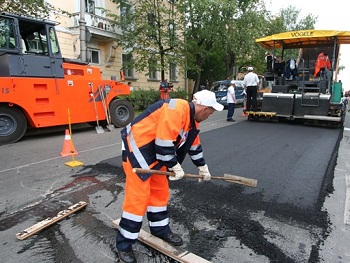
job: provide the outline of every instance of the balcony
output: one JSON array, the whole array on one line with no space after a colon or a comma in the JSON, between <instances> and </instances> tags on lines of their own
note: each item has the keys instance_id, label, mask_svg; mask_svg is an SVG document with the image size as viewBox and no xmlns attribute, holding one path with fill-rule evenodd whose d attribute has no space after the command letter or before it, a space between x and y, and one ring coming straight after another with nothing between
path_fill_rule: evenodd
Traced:
<instances>
[{"instance_id":1,"label":"balcony","mask_svg":"<svg viewBox=\"0 0 350 263\"><path fill-rule=\"evenodd\" d=\"M96 39L100 41L109 41L118 37L118 35L121 35L121 30L114 25L114 21L100 16L88 13L85 13L84 19L85 19L87 29L88 29L92 36L92 38ZM73 13L72 20L72 28L76 28L79 27L80 13Z\"/></svg>"}]
</instances>

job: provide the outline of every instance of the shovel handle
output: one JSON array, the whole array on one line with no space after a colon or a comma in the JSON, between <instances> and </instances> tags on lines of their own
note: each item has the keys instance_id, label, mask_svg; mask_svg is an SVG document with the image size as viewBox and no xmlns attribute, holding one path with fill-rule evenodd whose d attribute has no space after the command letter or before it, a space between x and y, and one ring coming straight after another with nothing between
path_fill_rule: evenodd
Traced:
<instances>
[{"instance_id":1,"label":"shovel handle","mask_svg":"<svg viewBox=\"0 0 350 263\"><path fill-rule=\"evenodd\" d=\"M257 180L233 175L225 174L225 176L223 177L215 176L211 176L211 179L218 180L222 180L228 182L244 185L254 187L258 186L257 185ZM133 168L133 172L137 173L146 174L157 174L162 175L175 176L174 172L155 170L151 169ZM185 174L184 177L191 178L203 179L203 176L202 176L195 174Z\"/></svg>"}]
</instances>

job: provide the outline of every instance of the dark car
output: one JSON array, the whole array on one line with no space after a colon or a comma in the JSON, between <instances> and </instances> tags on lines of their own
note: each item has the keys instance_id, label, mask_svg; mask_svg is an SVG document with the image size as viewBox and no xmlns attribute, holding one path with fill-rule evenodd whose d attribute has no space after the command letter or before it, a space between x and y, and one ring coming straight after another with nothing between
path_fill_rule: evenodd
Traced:
<instances>
[{"instance_id":1,"label":"dark car","mask_svg":"<svg viewBox=\"0 0 350 263\"><path fill-rule=\"evenodd\" d=\"M223 81L218 81L214 82L214 85L211 90L215 93L216 97L218 103L222 104L226 109L227 107L227 90L230 85L231 81L232 80L221 80ZM241 105L242 107L244 104L245 93L243 81L238 80L234 80L235 84L235 93L236 101L235 106Z\"/></svg>"}]
</instances>

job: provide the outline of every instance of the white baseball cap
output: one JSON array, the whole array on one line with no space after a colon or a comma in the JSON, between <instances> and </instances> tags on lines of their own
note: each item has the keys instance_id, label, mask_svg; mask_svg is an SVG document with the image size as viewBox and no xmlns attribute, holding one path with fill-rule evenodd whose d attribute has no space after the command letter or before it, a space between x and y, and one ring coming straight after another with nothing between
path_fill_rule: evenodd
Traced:
<instances>
[{"instance_id":1,"label":"white baseball cap","mask_svg":"<svg viewBox=\"0 0 350 263\"><path fill-rule=\"evenodd\" d=\"M212 107L216 110L218 111L222 111L224 107L224 106L216 101L216 98L215 93L208 90L202 90L200 91L195 93L194 96L194 100L197 104L205 106Z\"/></svg>"},{"instance_id":2,"label":"white baseball cap","mask_svg":"<svg viewBox=\"0 0 350 263\"><path fill-rule=\"evenodd\" d=\"M248 71L253 71L253 67L248 67Z\"/></svg>"}]
</instances>

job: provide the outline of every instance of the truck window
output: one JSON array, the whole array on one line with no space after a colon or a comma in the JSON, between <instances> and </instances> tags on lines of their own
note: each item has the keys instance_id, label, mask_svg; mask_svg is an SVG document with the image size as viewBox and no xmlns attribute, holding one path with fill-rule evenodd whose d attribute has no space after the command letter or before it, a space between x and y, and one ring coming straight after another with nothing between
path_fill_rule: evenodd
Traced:
<instances>
[{"instance_id":1,"label":"truck window","mask_svg":"<svg viewBox=\"0 0 350 263\"><path fill-rule=\"evenodd\" d=\"M54 54L58 54L59 52L58 41L56 37L55 31L53 27L50 27L49 32L50 41L52 53Z\"/></svg>"},{"instance_id":2,"label":"truck window","mask_svg":"<svg viewBox=\"0 0 350 263\"><path fill-rule=\"evenodd\" d=\"M40 28L35 28L34 30L28 31L29 30L21 32L23 27L20 27L21 34L25 43L26 49L25 47L26 53L33 53L39 55L48 55L48 44L47 39L46 32L44 27Z\"/></svg>"},{"instance_id":3,"label":"truck window","mask_svg":"<svg viewBox=\"0 0 350 263\"><path fill-rule=\"evenodd\" d=\"M14 32L13 19L8 18L4 17L0 17L0 48L9 49L16 49L16 43L14 35Z\"/></svg>"}]
</instances>

